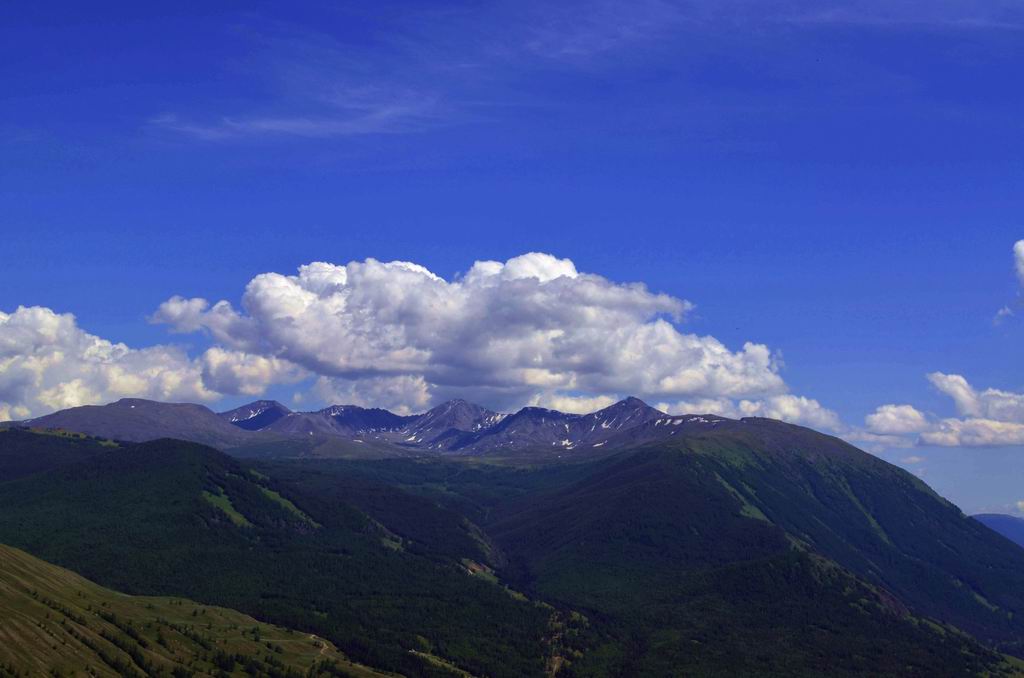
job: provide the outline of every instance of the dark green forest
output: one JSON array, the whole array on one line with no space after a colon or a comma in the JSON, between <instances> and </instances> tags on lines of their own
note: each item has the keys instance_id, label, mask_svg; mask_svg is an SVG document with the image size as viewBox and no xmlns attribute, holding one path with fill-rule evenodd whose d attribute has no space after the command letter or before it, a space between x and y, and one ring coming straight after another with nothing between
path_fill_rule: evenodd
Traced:
<instances>
[{"instance_id":1,"label":"dark green forest","mask_svg":"<svg viewBox=\"0 0 1024 678\"><path fill-rule=\"evenodd\" d=\"M541 676L690 675L971 675L1013 673L1015 664L1004 653L1018 653L1024 597L1024 552L943 501L917 479L837 440L804 429L767 423L758 429L720 432L625 451L591 462L534 468L475 460L237 460L202 445L166 440L112 447L109 443L11 430L0 434L0 540L122 592L184 596L328 638L356 662L408 675Z\"/></svg>"}]
</instances>

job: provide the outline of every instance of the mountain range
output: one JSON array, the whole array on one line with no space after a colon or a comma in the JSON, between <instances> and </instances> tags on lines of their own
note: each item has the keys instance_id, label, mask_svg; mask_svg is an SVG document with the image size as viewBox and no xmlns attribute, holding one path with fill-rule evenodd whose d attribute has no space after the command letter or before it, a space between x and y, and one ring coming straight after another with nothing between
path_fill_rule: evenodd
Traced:
<instances>
[{"instance_id":1,"label":"mountain range","mask_svg":"<svg viewBox=\"0 0 1024 678\"><path fill-rule=\"evenodd\" d=\"M770 419L663 414L633 397L593 413L578 415L531 407L505 415L457 399L413 417L349 405L296 414L274 401L259 401L218 415L203 407L133 400L57 413L0 430L0 542L125 594L178 597L325 639L364 669L414 676L639 676L700 675L895 676L1024 675L1024 549L961 511L911 474L832 436Z\"/></svg>"},{"instance_id":2,"label":"mountain range","mask_svg":"<svg viewBox=\"0 0 1024 678\"><path fill-rule=\"evenodd\" d=\"M383 409L338 404L314 412L293 412L277 401L259 400L219 414L195 404L170 404L138 399L123 399L107 405L78 407L10 425L73 431L114 440L141 442L167 437L205 444L243 456L273 456L276 452L284 456L379 457L421 455L503 456L526 454L536 459L575 460L597 457L625 445L659 440L725 425L735 425L735 421L711 414L670 416L631 397L589 414L572 414L531 406L510 414L498 413L463 400L451 400L418 415L402 416Z\"/></svg>"}]
</instances>

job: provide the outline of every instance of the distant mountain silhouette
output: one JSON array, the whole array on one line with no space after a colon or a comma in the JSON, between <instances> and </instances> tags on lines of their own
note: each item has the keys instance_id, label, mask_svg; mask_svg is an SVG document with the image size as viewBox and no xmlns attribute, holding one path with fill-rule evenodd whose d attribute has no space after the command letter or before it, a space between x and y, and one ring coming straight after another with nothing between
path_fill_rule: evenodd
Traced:
<instances>
[{"instance_id":1,"label":"distant mountain silhouette","mask_svg":"<svg viewBox=\"0 0 1024 678\"><path fill-rule=\"evenodd\" d=\"M1024 519L1014 516L1002 514L979 514L972 517L978 521L1024 548Z\"/></svg>"}]
</instances>

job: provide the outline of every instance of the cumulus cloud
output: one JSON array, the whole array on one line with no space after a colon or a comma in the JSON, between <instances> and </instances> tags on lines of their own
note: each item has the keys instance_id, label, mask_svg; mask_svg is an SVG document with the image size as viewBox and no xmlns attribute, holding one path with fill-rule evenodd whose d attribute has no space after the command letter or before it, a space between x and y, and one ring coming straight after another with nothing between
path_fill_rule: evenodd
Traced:
<instances>
[{"instance_id":1,"label":"cumulus cloud","mask_svg":"<svg viewBox=\"0 0 1024 678\"><path fill-rule=\"evenodd\" d=\"M871 414L866 417L865 421L868 431L882 435L904 435L917 433L925 430L930 426L926 416L911 405L903 405L887 404L879 407Z\"/></svg>"},{"instance_id":2,"label":"cumulus cloud","mask_svg":"<svg viewBox=\"0 0 1024 678\"><path fill-rule=\"evenodd\" d=\"M478 261L463 275L447 280L412 262L366 260L340 265L318 262L300 267L296 275L265 273L248 282L238 309L229 302L175 296L160 304L150 319L180 333L206 332L214 344L194 359L176 345L135 349L91 335L77 326L74 316L35 307L0 316L0 418L24 418L67 407L106 402L125 396L172 400L213 401L224 395L260 396L270 385L313 380L310 396L325 402L385 407L401 413L417 412L450 397L465 397L507 411L525 404L582 413L606 407L625 395L638 395L670 412L707 412L736 417L770 417L843 434L850 433L836 413L812 399L788 393L779 371L779 361L767 346L750 342L733 350L713 337L681 332L680 325L693 304L669 295L653 293L640 283L619 283L577 269L572 261L535 252L504 261Z\"/></svg>"},{"instance_id":3,"label":"cumulus cloud","mask_svg":"<svg viewBox=\"0 0 1024 678\"><path fill-rule=\"evenodd\" d=\"M938 390L952 398L958 413L963 416L1009 422L1024 422L1024 394L1016 393L990 388L979 392L961 375L934 372L927 375L928 379Z\"/></svg>"},{"instance_id":4,"label":"cumulus cloud","mask_svg":"<svg viewBox=\"0 0 1024 678\"><path fill-rule=\"evenodd\" d=\"M210 400L218 396L203 384L200 366L179 349L172 346L155 346L138 350L97 337L79 328L73 315L57 313L44 307L19 307L12 314L0 313L0 414L5 418L21 418L64 408L107 401L126 396L154 398L166 400Z\"/></svg>"},{"instance_id":5,"label":"cumulus cloud","mask_svg":"<svg viewBox=\"0 0 1024 678\"><path fill-rule=\"evenodd\" d=\"M306 375L304 370L286 361L273 357L267 357L236 351L225 350L219 347L212 347L203 354L201 359L203 383L208 388L221 394L244 395L260 395L265 391L268 385L278 383L290 383L302 380Z\"/></svg>"},{"instance_id":6,"label":"cumulus cloud","mask_svg":"<svg viewBox=\"0 0 1024 678\"><path fill-rule=\"evenodd\" d=\"M963 419L950 418L941 420L934 428L921 434L921 442L925 444L956 447L977 447L1019 445L1024 445L1024 424L975 418Z\"/></svg>"},{"instance_id":7,"label":"cumulus cloud","mask_svg":"<svg viewBox=\"0 0 1024 678\"><path fill-rule=\"evenodd\" d=\"M640 283L618 283L578 270L572 261L540 253L529 253L503 262L478 260L465 275L448 281L411 262L354 261L343 265L318 262L299 267L297 275L260 274L248 282L238 310L228 302L174 297L161 304L151 319L182 333L203 329L224 349L279 359L326 379L324 390L339 388L356 400L367 400L384 384L405 384L389 393L400 394L414 383L408 408L423 400L423 394L486 393L493 400L527 402L539 393L551 398L632 394L650 398L713 398L752 399L785 394L776 359L767 346L749 342L734 351L713 337L680 332L677 325L693 306L685 300L652 292ZM778 407L787 407L790 401L778 400Z\"/></svg>"},{"instance_id":8,"label":"cumulus cloud","mask_svg":"<svg viewBox=\"0 0 1024 678\"><path fill-rule=\"evenodd\" d=\"M973 387L962 375L935 372L928 375L928 379L938 390L951 398L960 418L946 418L937 422L921 434L920 443L933 445L974 447L1024 445L1024 394L991 388L980 390Z\"/></svg>"},{"instance_id":9,"label":"cumulus cloud","mask_svg":"<svg viewBox=\"0 0 1024 678\"><path fill-rule=\"evenodd\" d=\"M888 447L905 447L913 444L952 447L986 447L1020 445L1024 444L1024 394L992 388L981 390L974 388L963 375L934 372L925 376L933 386L951 399L958 416L936 419L928 416L910 405L882 405L865 418L866 429L854 432L848 439Z\"/></svg>"},{"instance_id":10,"label":"cumulus cloud","mask_svg":"<svg viewBox=\"0 0 1024 678\"><path fill-rule=\"evenodd\" d=\"M743 407L748 401L740 401L741 410L748 416L758 416L772 418L825 430L836 431L841 429L842 425L837 413L823 406L816 400L800 396L786 394L772 397L756 403L752 403L750 407Z\"/></svg>"},{"instance_id":11,"label":"cumulus cloud","mask_svg":"<svg viewBox=\"0 0 1024 678\"><path fill-rule=\"evenodd\" d=\"M80 328L73 314L60 314L45 307L19 307L11 314L0 312L0 420L22 419L76 406L105 403L123 397L138 397L169 401L213 401L225 394L258 395L268 383L292 380L301 376L299 369L279 359L246 354L214 347L197 359L191 359L181 347L162 345L136 349L95 336Z\"/></svg>"},{"instance_id":12,"label":"cumulus cloud","mask_svg":"<svg viewBox=\"0 0 1024 678\"><path fill-rule=\"evenodd\" d=\"M406 415L424 411L433 403L428 383L420 376L401 375L386 377L371 377L358 380L324 377L319 377L314 384L313 392L321 401L336 404L352 404L364 407L377 407L387 409L402 415Z\"/></svg>"}]
</instances>

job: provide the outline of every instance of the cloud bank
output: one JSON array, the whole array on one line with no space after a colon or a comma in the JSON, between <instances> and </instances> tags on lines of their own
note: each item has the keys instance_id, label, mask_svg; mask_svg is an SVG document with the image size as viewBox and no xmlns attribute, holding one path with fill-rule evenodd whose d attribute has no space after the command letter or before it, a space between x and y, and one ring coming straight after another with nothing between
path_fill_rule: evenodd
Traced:
<instances>
[{"instance_id":1,"label":"cloud bank","mask_svg":"<svg viewBox=\"0 0 1024 678\"><path fill-rule=\"evenodd\" d=\"M222 349L282 362L320 377L318 388L323 393L341 393L356 403L382 396L392 407L410 409L424 406L436 397L455 394L496 404L555 403L588 407L624 393L651 398L755 398L786 393L777 363L769 347L750 342L733 351L713 337L681 332L677 326L693 305L684 300L650 291L641 283L617 283L595 274L579 272L572 261L541 253L529 253L504 261L477 261L466 274L449 281L412 262L353 261L343 265L316 262L300 267L296 275L261 273L247 284L238 310L229 301L174 297L161 304L151 319L183 334L205 330Z\"/></svg>"},{"instance_id":2,"label":"cloud bank","mask_svg":"<svg viewBox=\"0 0 1024 678\"><path fill-rule=\"evenodd\" d=\"M216 347L212 347L196 358L189 357L184 349L169 344L136 349L95 336L80 328L73 314L60 314L43 307L18 307L12 314L0 312L0 421L25 418L75 406L104 403L123 397L137 397L168 401L214 401L225 395L256 395L263 392L268 384L296 381L305 375L301 368L276 358Z\"/></svg>"},{"instance_id":3,"label":"cloud bank","mask_svg":"<svg viewBox=\"0 0 1024 678\"><path fill-rule=\"evenodd\" d=\"M210 400L218 396L204 385L202 360L191 360L182 349L171 346L155 346L138 350L91 335L78 327L74 316L39 307L20 307L11 314L0 312L0 420L25 417L64 408L109 401L119 397L130 396L169 400Z\"/></svg>"},{"instance_id":4,"label":"cloud bank","mask_svg":"<svg viewBox=\"0 0 1024 678\"><path fill-rule=\"evenodd\" d=\"M571 412L592 412L626 395L637 395L669 413L711 413L731 417L769 417L824 430L875 449L922 445L974 447L1024 444L1024 394L990 388L977 390L962 375L933 372L926 376L933 387L950 398L958 416L941 418L906 404L884 404L865 417L863 428L844 424L837 413L813 399L788 392L775 354L766 345L750 342L733 349L711 336L682 332L681 327L693 305L686 300L650 291L642 283L621 283L579 270L571 260L533 252L504 261L476 261L465 274L447 280L414 262L367 260L338 264L315 262L299 267L297 274L264 273L247 282L238 308L230 302L175 296L161 303L150 319L179 334L205 333L213 344L195 358L175 344L135 349L91 334L78 326L74 316L34 306L0 314L0 420L25 418L64 408L128 397L213 402L226 395L258 396L274 385L307 382L310 397L320 402L385 407L401 413L419 412L450 397L464 397L504 411L531 404ZM1013 246L1018 275L1024 275L1024 240Z\"/></svg>"},{"instance_id":5,"label":"cloud bank","mask_svg":"<svg viewBox=\"0 0 1024 678\"><path fill-rule=\"evenodd\" d=\"M26 418L69 407L107 402L123 397L213 402L227 395L259 396L272 386L305 381L310 389L301 399L386 407L402 413L421 411L449 397L463 397L508 410L530 404L577 412L597 410L626 395L638 395L673 411L688 409L738 416L767 416L838 431L840 418L815 400L789 394L774 353L764 344L748 342L733 350L712 336L685 333L679 327L694 306L683 299L650 291L641 283L619 283L578 269L572 261L534 252L503 261L477 261L465 273L448 281L414 262L353 261L342 265L320 262L301 266L295 274L263 273L247 283L238 308L230 302L175 296L160 304L150 320L180 334L205 333L213 345L195 357L173 344L134 348L99 337L79 327L74 316L35 306L0 315L0 420Z\"/></svg>"},{"instance_id":6,"label":"cloud bank","mask_svg":"<svg viewBox=\"0 0 1024 678\"><path fill-rule=\"evenodd\" d=\"M938 390L951 398L958 413L963 418L945 418L921 434L921 443L943 446L996 446L1024 444L1024 394L990 388L980 391L976 389L961 375L934 372L928 375L928 379Z\"/></svg>"},{"instance_id":7,"label":"cloud bank","mask_svg":"<svg viewBox=\"0 0 1024 678\"><path fill-rule=\"evenodd\" d=\"M911 405L882 405L864 419L866 427L862 440L872 435L887 440L889 446L930 445L945 447L986 447L1024 445L1024 394L990 388L983 390L975 389L963 375L934 372L927 375L927 379L937 390L950 398L959 417L940 418L927 415Z\"/></svg>"}]
</instances>

